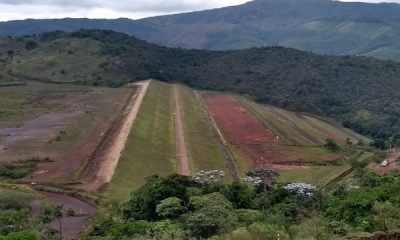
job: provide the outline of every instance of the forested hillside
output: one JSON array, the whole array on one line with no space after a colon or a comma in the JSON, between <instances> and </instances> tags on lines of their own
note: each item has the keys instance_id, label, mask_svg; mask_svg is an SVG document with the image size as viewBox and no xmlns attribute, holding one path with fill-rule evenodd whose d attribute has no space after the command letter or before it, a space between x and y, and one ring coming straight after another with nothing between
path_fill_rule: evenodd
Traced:
<instances>
[{"instance_id":1,"label":"forested hillside","mask_svg":"<svg viewBox=\"0 0 400 240\"><path fill-rule=\"evenodd\" d=\"M178 82L202 89L234 92L246 95L260 102L269 103L293 110L322 114L336 119L360 133L375 137L377 146L384 147L384 140L391 136L398 137L400 133L399 123L400 115L400 78L400 64L390 61L382 61L371 58L342 56L343 57L323 56L297 50L279 47L252 48L247 50L225 51L212 51L175 49L153 45L122 34L109 31L88 31L84 30L68 34L60 32L48 33L39 36L1 40L0 47L2 64L1 69L2 82L19 82L29 75L29 79L51 82L74 82L80 84L100 85L117 87L134 80L153 78L168 82Z\"/></svg>"},{"instance_id":2,"label":"forested hillside","mask_svg":"<svg viewBox=\"0 0 400 240\"><path fill-rule=\"evenodd\" d=\"M69 19L13 21L0 23L0 35L5 36L12 35L19 36L56 30L71 31L82 29L106 29L126 33L157 44L175 47L222 50L227 49L241 49L250 47L271 46L283 46L325 54L338 55L358 55L371 56L387 59L400 60L400 4L388 3L377 4L333 1L329 0L255 0L242 5L212 10L151 18L139 20L121 19L111 20Z\"/></svg>"}]
</instances>

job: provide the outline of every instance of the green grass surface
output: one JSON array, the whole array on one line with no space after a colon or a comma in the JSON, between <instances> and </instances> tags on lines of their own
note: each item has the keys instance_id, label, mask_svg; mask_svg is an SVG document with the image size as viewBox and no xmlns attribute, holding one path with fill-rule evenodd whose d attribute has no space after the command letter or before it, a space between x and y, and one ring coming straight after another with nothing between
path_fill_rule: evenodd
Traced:
<instances>
[{"instance_id":1,"label":"green grass surface","mask_svg":"<svg viewBox=\"0 0 400 240\"><path fill-rule=\"evenodd\" d=\"M343 156L344 160L337 165L310 165L303 168L282 170L279 171L280 175L279 180L281 182L304 182L313 184L319 186L323 186L327 184L351 168L350 160L353 160L361 162L375 155L373 153L365 152L361 150L354 148L348 148L343 150Z\"/></svg>"},{"instance_id":2,"label":"green grass surface","mask_svg":"<svg viewBox=\"0 0 400 240\"><path fill-rule=\"evenodd\" d=\"M226 166L226 163L224 158L218 147L217 140L211 124L200 99L196 95L192 89L179 85L178 87L179 99L181 103L181 108L185 134L185 138L189 152L191 170L193 174L201 170L210 170L217 169L226 171L227 177L230 176L229 171Z\"/></svg>"},{"instance_id":3,"label":"green grass surface","mask_svg":"<svg viewBox=\"0 0 400 240\"><path fill-rule=\"evenodd\" d=\"M124 200L128 198L130 193L144 183L146 177L156 174L163 176L172 174L176 172L175 135L172 111L171 92L171 86L167 84L155 81L152 81L150 85L132 129L124 151L121 157L117 168L112 180L107 189L105 194L111 200Z\"/></svg>"},{"instance_id":4,"label":"green grass surface","mask_svg":"<svg viewBox=\"0 0 400 240\"><path fill-rule=\"evenodd\" d=\"M295 169L281 170L279 171L280 175L279 180L281 182L303 182L313 184L319 186L325 185L326 184L347 170L350 169L350 165L344 163L340 165L333 165L321 166L315 165L307 166L303 168Z\"/></svg>"},{"instance_id":5,"label":"green grass surface","mask_svg":"<svg viewBox=\"0 0 400 240\"><path fill-rule=\"evenodd\" d=\"M30 94L19 92L0 92L0 126L5 124L11 122L15 123L28 118L35 113L32 107L32 103L37 97L37 96Z\"/></svg>"}]
</instances>

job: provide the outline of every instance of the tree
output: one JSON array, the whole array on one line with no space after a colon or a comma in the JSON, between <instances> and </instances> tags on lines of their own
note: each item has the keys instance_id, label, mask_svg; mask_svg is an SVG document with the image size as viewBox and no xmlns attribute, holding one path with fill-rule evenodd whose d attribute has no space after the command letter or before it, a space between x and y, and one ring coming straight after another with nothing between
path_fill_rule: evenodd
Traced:
<instances>
[{"instance_id":1,"label":"tree","mask_svg":"<svg viewBox=\"0 0 400 240\"><path fill-rule=\"evenodd\" d=\"M198 197L199 196L191 197L191 206L194 210L193 212L186 215L184 219L186 228L192 232L195 237L208 238L216 234L221 234L226 233L234 229L237 224L238 224L238 220L234 212L232 207L232 203L227 200L224 196L217 192Z\"/></svg>"},{"instance_id":2,"label":"tree","mask_svg":"<svg viewBox=\"0 0 400 240\"><path fill-rule=\"evenodd\" d=\"M8 57L10 61L11 63L13 59L15 54L14 50L8 50L7 53Z\"/></svg>"},{"instance_id":3,"label":"tree","mask_svg":"<svg viewBox=\"0 0 400 240\"><path fill-rule=\"evenodd\" d=\"M178 198L174 197L170 197L161 201L161 203L157 205L156 210L157 214L162 217L165 218L169 218L173 219L178 217L186 211L185 207L183 206L182 205L182 200Z\"/></svg>"},{"instance_id":4,"label":"tree","mask_svg":"<svg viewBox=\"0 0 400 240\"><path fill-rule=\"evenodd\" d=\"M377 230L382 230L380 231L388 232L392 230L398 230L398 227L400 227L400 208L394 206L391 202L387 201L382 203L376 202L373 207L375 225Z\"/></svg>"},{"instance_id":5,"label":"tree","mask_svg":"<svg viewBox=\"0 0 400 240\"><path fill-rule=\"evenodd\" d=\"M234 182L229 186L228 186L225 192L225 196L226 196L228 200L232 202L235 208L252 208L254 205L254 197L252 193L252 189L247 185L240 182Z\"/></svg>"},{"instance_id":6,"label":"tree","mask_svg":"<svg viewBox=\"0 0 400 240\"><path fill-rule=\"evenodd\" d=\"M39 46L38 45L35 41L31 40L30 40L26 42L25 46L26 50L30 51L31 50L35 49Z\"/></svg>"},{"instance_id":7,"label":"tree","mask_svg":"<svg viewBox=\"0 0 400 240\"><path fill-rule=\"evenodd\" d=\"M157 205L161 203L161 201L171 197L175 197L182 200L186 204L189 200L187 189L189 188L198 186L199 185L188 177L177 175L173 175L165 178L157 176L152 176L146 179L146 183L136 191L132 192L130 199L121 206L121 210L122 218L128 220L157 220L161 218L156 212Z\"/></svg>"},{"instance_id":8,"label":"tree","mask_svg":"<svg viewBox=\"0 0 400 240\"><path fill-rule=\"evenodd\" d=\"M57 219L59 224L59 231L60 239L62 239L63 229L62 221L63 217L67 216L68 217L76 215L74 210L70 208L67 209L63 206L65 205L58 205L54 210L54 215Z\"/></svg>"},{"instance_id":9,"label":"tree","mask_svg":"<svg viewBox=\"0 0 400 240\"><path fill-rule=\"evenodd\" d=\"M340 151L340 147L339 146L334 140L330 139L326 139L326 143L325 143L324 147L330 151L335 152L336 152Z\"/></svg>"},{"instance_id":10,"label":"tree","mask_svg":"<svg viewBox=\"0 0 400 240\"><path fill-rule=\"evenodd\" d=\"M269 186L271 188L276 179L279 175L277 172L271 169L266 168L264 169L257 169L248 173L247 175L253 178L259 178L264 189L265 192Z\"/></svg>"}]
</instances>

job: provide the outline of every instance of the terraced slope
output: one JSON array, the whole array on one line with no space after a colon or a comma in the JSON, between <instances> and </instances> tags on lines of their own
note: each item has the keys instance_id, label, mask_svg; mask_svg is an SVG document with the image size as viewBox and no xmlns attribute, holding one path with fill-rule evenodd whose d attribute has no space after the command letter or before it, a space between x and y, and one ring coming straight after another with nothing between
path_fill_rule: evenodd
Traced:
<instances>
[{"instance_id":1,"label":"terraced slope","mask_svg":"<svg viewBox=\"0 0 400 240\"><path fill-rule=\"evenodd\" d=\"M279 136L281 142L293 145L309 146L314 145L323 145L327 139L331 139L341 145L346 145L348 140L354 143L358 143L360 140L364 142L370 142L370 139L367 138L341 126L336 123L331 123L326 120L306 114L293 112L267 105L263 105L257 104L243 97L236 97L237 100L249 111L255 116L269 129L270 129Z\"/></svg>"},{"instance_id":2,"label":"terraced slope","mask_svg":"<svg viewBox=\"0 0 400 240\"><path fill-rule=\"evenodd\" d=\"M211 114L227 143L228 147L233 154L235 164L240 176L244 176L245 172L257 168L273 168L281 174L279 180L283 182L291 182L298 181L307 182L322 186L350 173L352 169L350 164L351 160L360 161L369 154L361 150L356 150L349 146L350 142L358 143L358 141L369 142L370 140L342 127L338 124L331 123L327 120L312 116L293 112L270 106L259 105L243 97L217 93L208 93L203 95ZM326 139L332 139L342 146L342 151L333 152L324 147Z\"/></svg>"}]
</instances>

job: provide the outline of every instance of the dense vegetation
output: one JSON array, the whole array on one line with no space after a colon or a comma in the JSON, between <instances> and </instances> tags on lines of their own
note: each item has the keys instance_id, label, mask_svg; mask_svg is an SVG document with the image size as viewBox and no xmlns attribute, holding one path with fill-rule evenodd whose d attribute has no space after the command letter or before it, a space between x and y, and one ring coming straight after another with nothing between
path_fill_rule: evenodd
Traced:
<instances>
[{"instance_id":1,"label":"dense vegetation","mask_svg":"<svg viewBox=\"0 0 400 240\"><path fill-rule=\"evenodd\" d=\"M324 54L349 54L371 56L400 60L400 35L398 30L400 10L400 4L383 4L349 3L327 0L255 0L242 5L219 9L151 18L139 20L121 19L110 20L72 19L34 20L14 21L0 23L0 35L5 36L11 35L19 36L57 30L68 31L75 31L81 29L106 29L126 33L157 44L179 47L192 48L219 49L240 49L261 46L279 46L291 47Z\"/></svg>"},{"instance_id":2,"label":"dense vegetation","mask_svg":"<svg viewBox=\"0 0 400 240\"><path fill-rule=\"evenodd\" d=\"M19 239L30 240L35 240L39 239L38 234L34 231L30 231L35 229L38 225L38 223L34 223L29 221L30 210L29 207L29 202L33 199L29 194L15 191L7 190L0 190L0 240L15 240Z\"/></svg>"},{"instance_id":3,"label":"dense vegetation","mask_svg":"<svg viewBox=\"0 0 400 240\"><path fill-rule=\"evenodd\" d=\"M39 198L37 194L27 188L6 185L0 189L0 240L37 240L41 239L50 240L61 240L60 233L50 224L54 221L62 225L60 218L63 216L72 216L75 214L72 210L60 205L61 206L55 206Z\"/></svg>"},{"instance_id":4,"label":"dense vegetation","mask_svg":"<svg viewBox=\"0 0 400 240\"><path fill-rule=\"evenodd\" d=\"M168 82L180 82L196 88L221 91L231 91L250 96L254 100L277 105L286 108L319 114L335 118L354 130L377 139L376 145L383 148L387 145L384 141L393 136L399 142L400 96L400 64L390 61L382 61L371 58L343 56L344 57L322 56L296 50L279 47L255 48L244 50L215 52L211 51L174 49L153 45L122 34L108 31L83 30L69 34L59 32L43 34L37 37L20 38L11 42L25 43L33 40L37 42L37 47L33 50L21 49L7 56L7 45L1 46L4 50L3 58L5 62L3 75L8 75L12 78L24 76L34 80L72 82L95 85L118 86L133 80L152 78ZM45 62L47 69L42 69Z\"/></svg>"},{"instance_id":5,"label":"dense vegetation","mask_svg":"<svg viewBox=\"0 0 400 240\"><path fill-rule=\"evenodd\" d=\"M145 185L133 192L129 201L103 210L94 222L90 235L86 239L210 239L275 239L279 235L281 239L339 239L364 233L380 231L385 232L400 230L400 204L398 196L400 192L400 184L394 177L381 177L365 171L362 167L358 167L355 180L350 183L344 184L334 190L314 190L302 192L297 189L278 184L273 187L265 188L263 184L258 185L236 182L229 185L224 185L220 182L211 181L200 183L187 177L175 175L164 178L153 176L149 177Z\"/></svg>"}]
</instances>

